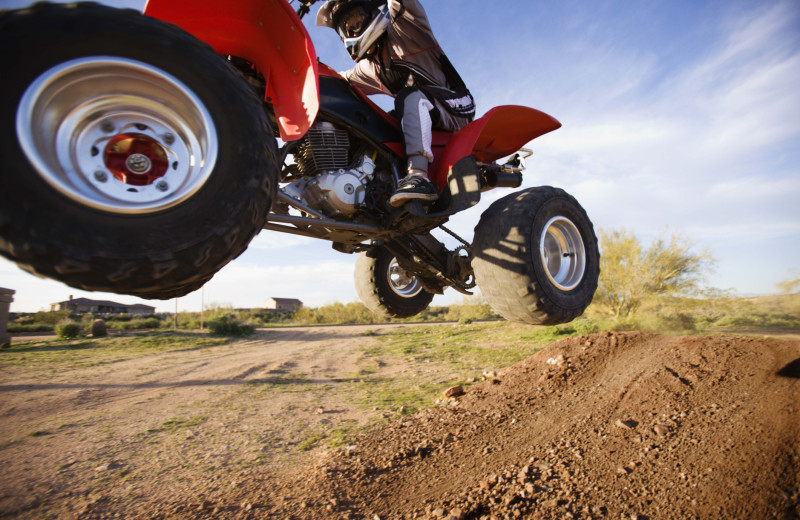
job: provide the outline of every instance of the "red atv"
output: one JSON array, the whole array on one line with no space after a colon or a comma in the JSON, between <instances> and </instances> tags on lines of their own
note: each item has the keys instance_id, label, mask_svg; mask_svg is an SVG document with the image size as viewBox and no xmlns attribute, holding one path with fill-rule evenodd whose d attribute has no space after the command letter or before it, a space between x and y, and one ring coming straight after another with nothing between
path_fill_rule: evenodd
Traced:
<instances>
[{"instance_id":1,"label":"red atv","mask_svg":"<svg viewBox=\"0 0 800 520\"><path fill-rule=\"evenodd\" d=\"M394 209L387 202L403 169L403 137L398 122L329 68L318 63L312 42L300 19L314 1L303 1L296 12L286 0L149 0L144 14L88 3L64 5L44 4L0 14L0 69L5 71L0 87L0 158L0 253L28 271L84 289L166 299L193 292L244 250L261 228L326 240L343 253L360 253L354 276L358 294L370 309L385 316L408 317L423 310L448 286L468 295L476 284L494 309L508 319L536 324L563 323L578 317L591 302L598 281L599 253L592 224L578 202L560 188L538 187L513 192L492 204L480 217L472 244L443 227L451 215L476 205L484 190L520 187L525 143L560 127L559 121L539 111L521 106L497 106L456 134L435 133L432 178L442 193L430 208L416 201ZM452 251L430 233L440 227L462 243Z\"/></svg>"}]
</instances>

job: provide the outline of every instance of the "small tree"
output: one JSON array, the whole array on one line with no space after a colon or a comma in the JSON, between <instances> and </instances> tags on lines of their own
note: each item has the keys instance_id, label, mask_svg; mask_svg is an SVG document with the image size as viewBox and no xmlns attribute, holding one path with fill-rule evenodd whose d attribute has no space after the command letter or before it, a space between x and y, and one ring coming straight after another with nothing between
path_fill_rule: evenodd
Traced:
<instances>
[{"instance_id":1,"label":"small tree","mask_svg":"<svg viewBox=\"0 0 800 520\"><path fill-rule=\"evenodd\" d=\"M800 288L800 279L795 279L793 280L785 280L780 282L779 281L777 285L781 291L785 294L790 294L794 292Z\"/></svg>"},{"instance_id":2,"label":"small tree","mask_svg":"<svg viewBox=\"0 0 800 520\"><path fill-rule=\"evenodd\" d=\"M597 292L593 302L616 319L631 318L647 299L656 296L689 294L698 289L707 272L712 268L714 260L708 251L697 253L692 252L693 244L680 234L674 233L668 239L658 238L646 250L633 233L625 229L609 231L599 229L601 252L601 273Z\"/></svg>"}]
</instances>

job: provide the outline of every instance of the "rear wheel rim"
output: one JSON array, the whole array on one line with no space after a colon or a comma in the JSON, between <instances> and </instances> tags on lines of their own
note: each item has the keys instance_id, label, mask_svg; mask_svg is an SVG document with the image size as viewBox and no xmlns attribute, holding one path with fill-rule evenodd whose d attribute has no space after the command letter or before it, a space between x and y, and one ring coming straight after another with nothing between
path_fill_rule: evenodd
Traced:
<instances>
[{"instance_id":1,"label":"rear wheel rim","mask_svg":"<svg viewBox=\"0 0 800 520\"><path fill-rule=\"evenodd\" d=\"M404 298L411 298L420 293L423 289L422 285L416 277L410 274L398 264L397 259L393 258L387 270L387 279L389 286L395 294Z\"/></svg>"},{"instance_id":2,"label":"rear wheel rim","mask_svg":"<svg viewBox=\"0 0 800 520\"><path fill-rule=\"evenodd\" d=\"M545 272L550 282L561 291L568 291L575 289L582 281L586 265L586 253L583 240L578 229L570 219L561 216L551 218L544 227L540 237L540 258Z\"/></svg>"},{"instance_id":3,"label":"rear wheel rim","mask_svg":"<svg viewBox=\"0 0 800 520\"><path fill-rule=\"evenodd\" d=\"M17 134L24 153L43 179L60 193L84 206L113 213L132 214L149 214L173 207L194 195L208 180L216 163L218 147L216 130L210 114L195 93L179 80L161 69L135 60L97 56L64 62L42 73L24 92L17 111Z\"/></svg>"}]
</instances>

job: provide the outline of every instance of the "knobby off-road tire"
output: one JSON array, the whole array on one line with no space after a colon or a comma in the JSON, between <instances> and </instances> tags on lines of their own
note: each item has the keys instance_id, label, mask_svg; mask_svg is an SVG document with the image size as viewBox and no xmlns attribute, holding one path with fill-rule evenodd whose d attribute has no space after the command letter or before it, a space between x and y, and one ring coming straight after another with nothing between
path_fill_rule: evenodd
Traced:
<instances>
[{"instance_id":1,"label":"knobby off-road tire","mask_svg":"<svg viewBox=\"0 0 800 520\"><path fill-rule=\"evenodd\" d=\"M494 310L508 320L532 324L551 325L568 322L581 315L591 302L597 287L599 272L599 256L596 236L587 214L574 198L561 189L549 187L537 187L513 193L493 203L483 214L475 230L472 267L481 293Z\"/></svg>"},{"instance_id":2,"label":"knobby off-road tire","mask_svg":"<svg viewBox=\"0 0 800 520\"><path fill-rule=\"evenodd\" d=\"M33 274L54 278L74 287L162 299L184 295L202 286L224 265L239 255L263 225L275 191L278 166L276 143L260 102L237 71L207 45L178 28L132 11L82 3L70 5L37 4L28 9L0 13L0 126L0 253Z\"/></svg>"},{"instance_id":3,"label":"knobby off-road tire","mask_svg":"<svg viewBox=\"0 0 800 520\"><path fill-rule=\"evenodd\" d=\"M413 274L409 273L400 267L394 255L384 248L379 247L370 252L361 252L355 266L354 275L357 294L366 307L379 316L390 318L404 318L413 316L425 310L430 304L434 295L424 290L420 281Z\"/></svg>"}]
</instances>

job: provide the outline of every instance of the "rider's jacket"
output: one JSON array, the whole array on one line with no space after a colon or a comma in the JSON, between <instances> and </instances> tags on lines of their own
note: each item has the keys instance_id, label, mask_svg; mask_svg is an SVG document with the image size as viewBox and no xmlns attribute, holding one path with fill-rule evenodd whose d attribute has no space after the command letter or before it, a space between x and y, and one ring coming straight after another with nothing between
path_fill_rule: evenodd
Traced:
<instances>
[{"instance_id":1,"label":"rider's jacket","mask_svg":"<svg viewBox=\"0 0 800 520\"><path fill-rule=\"evenodd\" d=\"M391 21L387 30L386 53L381 49L373 56L365 56L351 70L340 73L349 81L367 94L387 94L395 96L405 87L416 87L439 102L454 116L471 120L475 114L474 100L463 81L442 50L434 36L426 13L418 0L387 0Z\"/></svg>"}]
</instances>

